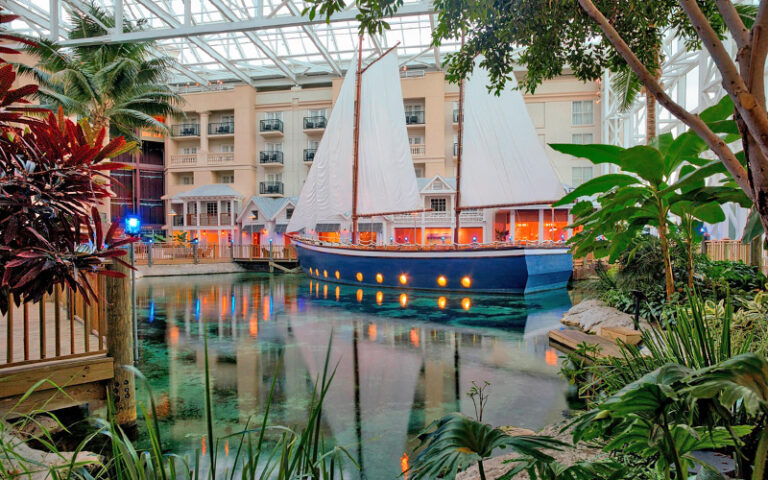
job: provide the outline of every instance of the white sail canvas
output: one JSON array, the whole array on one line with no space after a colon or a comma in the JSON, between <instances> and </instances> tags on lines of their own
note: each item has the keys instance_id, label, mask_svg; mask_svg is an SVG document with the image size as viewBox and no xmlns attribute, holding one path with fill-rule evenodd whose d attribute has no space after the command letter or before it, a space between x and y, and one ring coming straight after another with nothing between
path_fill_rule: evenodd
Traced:
<instances>
[{"instance_id":1,"label":"white sail canvas","mask_svg":"<svg viewBox=\"0 0 768 480\"><path fill-rule=\"evenodd\" d=\"M350 216L352 205L352 174L354 113L356 70L352 67L347 72L338 97L330 115L326 129L315 154L314 159L293 214L287 228L287 232L296 232L303 229L308 232L314 230L317 223L342 220ZM356 67L356 59L351 65Z\"/></svg>"},{"instance_id":2,"label":"white sail canvas","mask_svg":"<svg viewBox=\"0 0 768 480\"><path fill-rule=\"evenodd\" d=\"M500 97L488 92L487 87L490 83L487 71L477 65L465 86L462 165L461 172L461 206L468 207L536 202L547 203L563 197L564 190L536 133L520 91L515 89L517 83L513 75Z\"/></svg>"}]
</instances>

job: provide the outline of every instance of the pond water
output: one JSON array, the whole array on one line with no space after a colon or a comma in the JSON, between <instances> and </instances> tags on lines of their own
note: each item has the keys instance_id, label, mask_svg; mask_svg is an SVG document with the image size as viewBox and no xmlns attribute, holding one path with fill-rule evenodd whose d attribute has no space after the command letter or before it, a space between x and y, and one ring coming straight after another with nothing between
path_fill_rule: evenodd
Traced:
<instances>
[{"instance_id":1,"label":"pond water","mask_svg":"<svg viewBox=\"0 0 768 480\"><path fill-rule=\"evenodd\" d=\"M301 275L247 274L152 278L138 280L140 368L147 377L155 399L166 450L191 456L205 444L203 332L208 332L216 437L240 431L247 422L261 421L273 376L278 375L271 423L297 427L304 421L315 381L322 370L328 344L332 340L331 363L339 365L323 410L323 434L348 450L363 469L351 478L394 479L399 475L404 454L411 456L418 443L415 436L434 420L453 410L474 416L472 402L466 394L473 382L490 382L490 399L483 417L487 423L536 429L563 418L567 385L558 375L558 353L548 345L546 331L559 324L560 315L572 305L566 290L525 297L443 295L420 292L381 291L314 282ZM146 388L139 383L139 398L147 398ZM224 454L229 457L229 441L222 441Z\"/></svg>"}]
</instances>

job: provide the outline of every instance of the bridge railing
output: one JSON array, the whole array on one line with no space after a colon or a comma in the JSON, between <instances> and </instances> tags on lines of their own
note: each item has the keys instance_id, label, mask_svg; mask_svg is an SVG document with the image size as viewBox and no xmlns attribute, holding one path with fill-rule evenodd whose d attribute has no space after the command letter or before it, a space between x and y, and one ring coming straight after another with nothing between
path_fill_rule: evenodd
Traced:
<instances>
[{"instance_id":1,"label":"bridge railing","mask_svg":"<svg viewBox=\"0 0 768 480\"><path fill-rule=\"evenodd\" d=\"M224 263L239 260L270 259L277 260L296 260L295 250L292 246L278 245L269 246L261 245L200 244L182 243L142 243L134 245L135 253L135 264L140 265L162 265L208 263Z\"/></svg>"}]
</instances>

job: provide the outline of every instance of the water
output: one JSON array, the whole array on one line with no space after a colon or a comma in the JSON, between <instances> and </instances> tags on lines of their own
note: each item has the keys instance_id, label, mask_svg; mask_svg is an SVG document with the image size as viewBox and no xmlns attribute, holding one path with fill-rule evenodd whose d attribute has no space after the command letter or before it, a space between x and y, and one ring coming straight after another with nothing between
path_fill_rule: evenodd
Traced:
<instances>
[{"instance_id":1,"label":"water","mask_svg":"<svg viewBox=\"0 0 768 480\"><path fill-rule=\"evenodd\" d=\"M332 335L332 363L340 362L324 407L322 427L326 437L347 448L360 464L366 479L396 479L404 452L411 456L418 443L415 436L433 420L458 409L472 417L474 408L466 393L474 382L491 382L491 396L483 417L487 423L538 429L563 417L567 385L557 374L558 354L548 346L546 333L572 304L567 291L557 291L529 297L448 295L368 289L313 282L303 276L252 274L153 278L138 280L140 368L148 378L156 401L165 448L181 455L204 449L203 330L208 330L216 437L240 431L247 421L260 421L273 376L278 375L271 422L288 426L302 425L308 400L322 367L329 339ZM221 441L225 456L231 455L228 441ZM145 387L139 387L140 398L146 398Z\"/></svg>"}]
</instances>

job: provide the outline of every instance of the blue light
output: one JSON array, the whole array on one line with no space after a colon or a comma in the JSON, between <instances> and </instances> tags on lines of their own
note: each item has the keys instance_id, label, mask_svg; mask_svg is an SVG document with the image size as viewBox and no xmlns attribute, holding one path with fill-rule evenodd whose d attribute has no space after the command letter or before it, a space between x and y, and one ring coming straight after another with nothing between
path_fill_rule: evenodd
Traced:
<instances>
[{"instance_id":1,"label":"blue light","mask_svg":"<svg viewBox=\"0 0 768 480\"><path fill-rule=\"evenodd\" d=\"M477 243L477 237L475 236L473 236L472 241L473 239L473 243Z\"/></svg>"},{"instance_id":2,"label":"blue light","mask_svg":"<svg viewBox=\"0 0 768 480\"><path fill-rule=\"evenodd\" d=\"M201 308L201 303L199 298L196 298L195 305L195 317L198 322L200 320Z\"/></svg>"},{"instance_id":3,"label":"blue light","mask_svg":"<svg viewBox=\"0 0 768 480\"><path fill-rule=\"evenodd\" d=\"M198 238L193 238L192 241L192 243L197 244L198 244Z\"/></svg>"},{"instance_id":4,"label":"blue light","mask_svg":"<svg viewBox=\"0 0 768 480\"><path fill-rule=\"evenodd\" d=\"M150 305L149 314L148 316L148 320L151 324L154 320L155 312L155 302L151 300Z\"/></svg>"},{"instance_id":5,"label":"blue light","mask_svg":"<svg viewBox=\"0 0 768 480\"><path fill-rule=\"evenodd\" d=\"M141 219L137 216L128 216L125 220L125 232L132 235L139 233L141 228Z\"/></svg>"}]
</instances>

